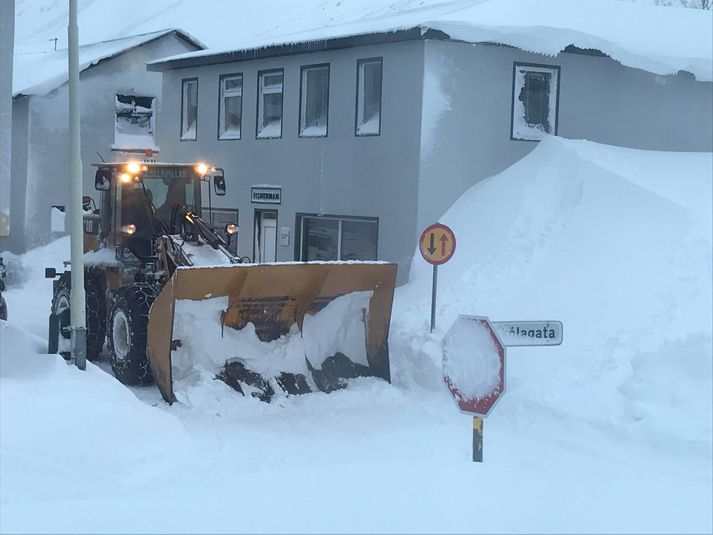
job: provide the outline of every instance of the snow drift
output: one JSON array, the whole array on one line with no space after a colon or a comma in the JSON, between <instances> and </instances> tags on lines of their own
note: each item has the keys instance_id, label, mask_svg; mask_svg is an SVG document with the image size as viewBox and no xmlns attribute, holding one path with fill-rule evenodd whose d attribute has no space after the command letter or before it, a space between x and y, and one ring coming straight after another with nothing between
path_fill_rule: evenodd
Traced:
<instances>
[{"instance_id":1,"label":"snow drift","mask_svg":"<svg viewBox=\"0 0 713 535\"><path fill-rule=\"evenodd\" d=\"M431 270L416 252L409 283L397 292L392 332L397 384L406 386L414 381L433 385L439 382L440 339L458 314L486 315L495 321L557 319L564 321L564 344L559 347L509 349L507 397L522 397L552 409L563 410L592 421L610 420L649 437L672 433L696 442L699 451L711 450L712 313L711 260L713 154L667 153L632 150L552 137L541 142L533 152L500 174L471 187L439 220L454 229L459 245L454 258L439 270L438 333L428 336Z\"/></svg>"}]
</instances>

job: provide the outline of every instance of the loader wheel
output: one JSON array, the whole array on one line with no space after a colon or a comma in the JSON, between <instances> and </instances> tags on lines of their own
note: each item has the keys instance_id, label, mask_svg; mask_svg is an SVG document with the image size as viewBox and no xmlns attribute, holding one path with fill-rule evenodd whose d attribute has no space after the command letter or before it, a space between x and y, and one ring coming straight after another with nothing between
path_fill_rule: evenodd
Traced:
<instances>
[{"instance_id":1,"label":"loader wheel","mask_svg":"<svg viewBox=\"0 0 713 535\"><path fill-rule=\"evenodd\" d=\"M143 386L151 384L153 380L146 352L148 316L151 305L158 295L157 289L153 285L144 283L137 283L119 289L115 295L107 326L108 332L109 359L115 376L122 384Z\"/></svg>"},{"instance_id":2,"label":"loader wheel","mask_svg":"<svg viewBox=\"0 0 713 535\"><path fill-rule=\"evenodd\" d=\"M86 341L87 359L91 361L98 359L103 348L106 332L105 320L106 316L106 302L103 290L97 278L89 273L85 273L85 282L86 322L87 332ZM58 336L66 340L70 340L70 315L61 313L70 309L71 273L67 272L60 277L52 302L52 313L60 316L60 322ZM60 352L65 358L69 357L69 352L64 351ZM69 341L62 344L57 347L69 347Z\"/></svg>"}]
</instances>

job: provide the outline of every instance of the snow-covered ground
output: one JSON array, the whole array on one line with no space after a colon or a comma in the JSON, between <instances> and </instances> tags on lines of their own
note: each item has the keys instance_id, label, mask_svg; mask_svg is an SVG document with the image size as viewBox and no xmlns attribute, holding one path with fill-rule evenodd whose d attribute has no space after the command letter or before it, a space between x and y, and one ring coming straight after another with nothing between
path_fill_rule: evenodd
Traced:
<instances>
[{"instance_id":1,"label":"snow-covered ground","mask_svg":"<svg viewBox=\"0 0 713 535\"><path fill-rule=\"evenodd\" d=\"M111 377L103 361L80 372L56 356L43 354L51 284L41 278L44 266L60 266L69 251L66 239L9 260L9 323L0 323L0 532L449 532L630 532L711 533L713 508L711 233L713 155L643 152L551 137L515 166L469 189L440 220L455 229L459 243L454 259L439 270L438 330L428 334L430 267L416 257L409 284L397 290L391 336L393 385L370 379L353 380L345 391L280 398L270 405L242 396L208 375L183 386L181 402L168 407L153 387L126 389ZM485 463L470 462L471 421L457 411L442 381L439 366L441 341L449 325L461 313L486 315L496 320L558 319L564 322L564 343L558 347L508 349L506 393L485 423Z\"/></svg>"}]
</instances>

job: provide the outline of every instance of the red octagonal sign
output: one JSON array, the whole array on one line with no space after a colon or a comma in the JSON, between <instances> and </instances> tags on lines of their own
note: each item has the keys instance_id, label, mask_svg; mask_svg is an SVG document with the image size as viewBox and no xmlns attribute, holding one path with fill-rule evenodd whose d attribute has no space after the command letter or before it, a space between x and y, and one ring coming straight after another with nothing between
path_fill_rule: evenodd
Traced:
<instances>
[{"instance_id":1,"label":"red octagonal sign","mask_svg":"<svg viewBox=\"0 0 713 535\"><path fill-rule=\"evenodd\" d=\"M443 372L445 382L461 411L475 415L486 416L505 390L505 349L486 317L460 315L443 338Z\"/></svg>"}]
</instances>

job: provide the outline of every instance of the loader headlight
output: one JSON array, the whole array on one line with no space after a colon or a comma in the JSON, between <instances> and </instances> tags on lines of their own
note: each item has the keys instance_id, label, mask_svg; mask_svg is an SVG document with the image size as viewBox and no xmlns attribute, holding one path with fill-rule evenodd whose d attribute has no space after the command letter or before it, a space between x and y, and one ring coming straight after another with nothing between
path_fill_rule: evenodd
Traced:
<instances>
[{"instance_id":1,"label":"loader headlight","mask_svg":"<svg viewBox=\"0 0 713 535\"><path fill-rule=\"evenodd\" d=\"M136 226L133 224L124 225L121 229L123 233L129 235L133 235L136 231Z\"/></svg>"},{"instance_id":2,"label":"loader headlight","mask_svg":"<svg viewBox=\"0 0 713 535\"><path fill-rule=\"evenodd\" d=\"M234 224L230 223L232 224L228 224L225 226L225 230L226 234L230 235L234 235L238 232L239 228L237 224Z\"/></svg>"},{"instance_id":3,"label":"loader headlight","mask_svg":"<svg viewBox=\"0 0 713 535\"><path fill-rule=\"evenodd\" d=\"M131 182L132 178L128 173L121 173L123 174L119 175L119 179L122 183L127 184Z\"/></svg>"},{"instance_id":4,"label":"loader headlight","mask_svg":"<svg viewBox=\"0 0 713 535\"><path fill-rule=\"evenodd\" d=\"M141 169L140 165L138 162L132 161L127 164L127 171L132 174L134 175L138 174Z\"/></svg>"},{"instance_id":5,"label":"loader headlight","mask_svg":"<svg viewBox=\"0 0 713 535\"><path fill-rule=\"evenodd\" d=\"M202 176L206 175L208 171L208 165L202 162L196 165L196 171Z\"/></svg>"}]
</instances>

